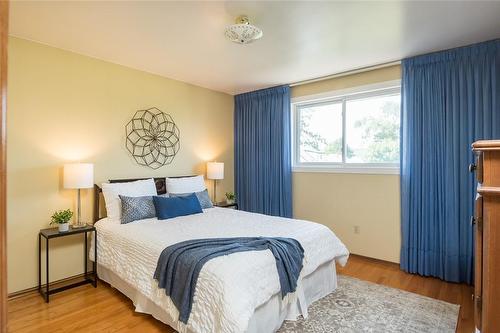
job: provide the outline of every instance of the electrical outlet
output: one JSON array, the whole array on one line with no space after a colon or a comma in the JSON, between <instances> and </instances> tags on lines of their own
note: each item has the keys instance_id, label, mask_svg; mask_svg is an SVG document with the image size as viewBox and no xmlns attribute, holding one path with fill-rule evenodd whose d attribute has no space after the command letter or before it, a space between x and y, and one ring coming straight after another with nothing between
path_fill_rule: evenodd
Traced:
<instances>
[{"instance_id":1,"label":"electrical outlet","mask_svg":"<svg viewBox=\"0 0 500 333\"><path fill-rule=\"evenodd\" d=\"M356 225L355 227L354 225L354 233L356 234L360 234L360 227Z\"/></svg>"}]
</instances>

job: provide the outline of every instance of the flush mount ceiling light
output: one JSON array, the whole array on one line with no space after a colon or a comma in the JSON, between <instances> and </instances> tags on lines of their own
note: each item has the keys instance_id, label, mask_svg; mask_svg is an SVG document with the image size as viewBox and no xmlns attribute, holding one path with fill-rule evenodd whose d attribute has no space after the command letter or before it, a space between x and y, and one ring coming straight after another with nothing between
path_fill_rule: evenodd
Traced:
<instances>
[{"instance_id":1,"label":"flush mount ceiling light","mask_svg":"<svg viewBox=\"0 0 500 333\"><path fill-rule=\"evenodd\" d=\"M235 24L228 26L225 30L225 34L226 38L233 42L240 44L247 44L259 39L263 36L262 30L257 27L250 24L247 16L243 15L236 18Z\"/></svg>"}]
</instances>

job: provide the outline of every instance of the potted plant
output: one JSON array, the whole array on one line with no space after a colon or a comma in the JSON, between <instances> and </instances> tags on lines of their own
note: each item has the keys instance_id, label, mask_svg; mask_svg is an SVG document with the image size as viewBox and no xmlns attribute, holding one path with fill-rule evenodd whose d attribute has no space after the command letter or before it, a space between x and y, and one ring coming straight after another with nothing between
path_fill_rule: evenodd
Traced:
<instances>
[{"instance_id":1,"label":"potted plant","mask_svg":"<svg viewBox=\"0 0 500 333\"><path fill-rule=\"evenodd\" d=\"M226 203L230 205L230 204L234 204L235 202L235 198L236 200L235 194L232 192L228 192L225 194L226 198Z\"/></svg>"},{"instance_id":2,"label":"potted plant","mask_svg":"<svg viewBox=\"0 0 500 333\"><path fill-rule=\"evenodd\" d=\"M51 225L53 224L57 224L58 226L59 232L67 232L69 229L69 222L73 216L73 212L69 209L65 210L63 210L54 212L54 213L51 218Z\"/></svg>"}]
</instances>

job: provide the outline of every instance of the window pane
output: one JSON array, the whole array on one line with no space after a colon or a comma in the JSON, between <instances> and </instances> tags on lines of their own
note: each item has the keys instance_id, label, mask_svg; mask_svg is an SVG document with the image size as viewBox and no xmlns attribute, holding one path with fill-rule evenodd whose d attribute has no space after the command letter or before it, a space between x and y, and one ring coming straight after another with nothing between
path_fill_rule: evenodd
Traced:
<instances>
[{"instance_id":1,"label":"window pane","mask_svg":"<svg viewBox=\"0 0 500 333\"><path fill-rule=\"evenodd\" d=\"M338 103L305 106L300 108L299 117L299 143L300 141L299 161L305 163L338 162L342 162L342 103Z\"/></svg>"},{"instance_id":2,"label":"window pane","mask_svg":"<svg viewBox=\"0 0 500 333\"><path fill-rule=\"evenodd\" d=\"M346 101L346 143L347 147L346 156L346 162L351 163L399 163L399 141L400 119L400 94L395 95L379 96L355 100L350 100Z\"/></svg>"}]
</instances>

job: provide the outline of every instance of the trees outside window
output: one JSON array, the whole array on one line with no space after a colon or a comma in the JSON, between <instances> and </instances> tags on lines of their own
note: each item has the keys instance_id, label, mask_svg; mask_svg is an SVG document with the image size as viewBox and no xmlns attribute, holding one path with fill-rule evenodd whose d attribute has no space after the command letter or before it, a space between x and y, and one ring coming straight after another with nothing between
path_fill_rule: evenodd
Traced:
<instances>
[{"instance_id":1,"label":"trees outside window","mask_svg":"<svg viewBox=\"0 0 500 333\"><path fill-rule=\"evenodd\" d=\"M377 167L381 166L398 167L399 162L400 130L400 96L399 87L382 90L340 97L330 100L316 101L294 105L295 119L295 131L294 164L302 166L331 166L353 165L365 167Z\"/></svg>"}]
</instances>

